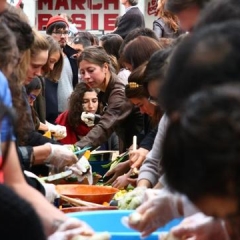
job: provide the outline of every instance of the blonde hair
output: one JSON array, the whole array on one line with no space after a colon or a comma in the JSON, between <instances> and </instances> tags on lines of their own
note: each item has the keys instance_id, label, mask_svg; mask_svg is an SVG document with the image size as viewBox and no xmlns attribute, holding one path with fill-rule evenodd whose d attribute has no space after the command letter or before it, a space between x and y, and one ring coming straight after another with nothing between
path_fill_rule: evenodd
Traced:
<instances>
[{"instance_id":1,"label":"blonde hair","mask_svg":"<svg viewBox=\"0 0 240 240\"><path fill-rule=\"evenodd\" d=\"M41 51L49 50L49 43L44 35L38 32L37 30L33 29L34 39L33 45L32 43L30 50L31 54L31 57L33 57L39 53Z\"/></svg>"},{"instance_id":2,"label":"blonde hair","mask_svg":"<svg viewBox=\"0 0 240 240\"><path fill-rule=\"evenodd\" d=\"M177 16L170 12L166 10L165 9L165 5L167 0L158 0L157 12L158 14L157 16L163 20L170 28L171 29L175 32L177 32L179 28L179 25Z\"/></svg>"}]
</instances>

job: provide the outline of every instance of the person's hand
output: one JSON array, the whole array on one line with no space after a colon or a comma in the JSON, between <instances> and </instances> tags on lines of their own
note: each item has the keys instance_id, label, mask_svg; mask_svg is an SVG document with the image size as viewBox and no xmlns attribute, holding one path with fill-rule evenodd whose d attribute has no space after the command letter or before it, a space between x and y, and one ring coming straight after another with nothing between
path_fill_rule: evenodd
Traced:
<instances>
[{"instance_id":1,"label":"person's hand","mask_svg":"<svg viewBox=\"0 0 240 240\"><path fill-rule=\"evenodd\" d=\"M185 239L204 240L228 240L230 239L227 233L223 220L215 219L211 217L207 216L206 216L202 213L198 213L184 219L179 225L175 227L171 230L171 234L176 237L180 239Z\"/></svg>"},{"instance_id":2,"label":"person's hand","mask_svg":"<svg viewBox=\"0 0 240 240\"><path fill-rule=\"evenodd\" d=\"M122 175L128 171L129 169L129 162L127 161L120 163L115 167L107 172L104 176L105 177L112 177L105 183L108 184L112 184L117 178L118 177Z\"/></svg>"},{"instance_id":3,"label":"person's hand","mask_svg":"<svg viewBox=\"0 0 240 240\"><path fill-rule=\"evenodd\" d=\"M127 174L123 174L123 175L118 177L112 184L112 187L119 188L117 189L122 189L124 188L130 183L128 179L129 179L128 175Z\"/></svg>"},{"instance_id":4,"label":"person's hand","mask_svg":"<svg viewBox=\"0 0 240 240\"><path fill-rule=\"evenodd\" d=\"M149 151L148 150L143 148L138 148L140 149L130 151L129 154L129 159L131 168L139 168L142 164L145 159L147 154L148 154Z\"/></svg>"},{"instance_id":5,"label":"person's hand","mask_svg":"<svg viewBox=\"0 0 240 240\"><path fill-rule=\"evenodd\" d=\"M50 143L46 143L47 146L48 144L51 148L51 152L47 159L46 158L45 163L48 165L52 165L59 171L63 170L65 166L70 166L77 162L78 159L77 158L74 154L73 152L63 145L52 144Z\"/></svg>"},{"instance_id":6,"label":"person's hand","mask_svg":"<svg viewBox=\"0 0 240 240\"><path fill-rule=\"evenodd\" d=\"M86 223L74 218L69 218L61 224L58 228L55 233L54 233L48 237L48 240L71 240L74 236L79 235L88 236L92 236L94 233L90 226L89 227Z\"/></svg>"},{"instance_id":7,"label":"person's hand","mask_svg":"<svg viewBox=\"0 0 240 240\"><path fill-rule=\"evenodd\" d=\"M141 237L145 237L149 235L160 227L164 225L171 220L180 216L178 209L179 202L181 198L169 192L164 189L146 189L143 202L135 211L141 215L141 220L136 224L131 224L128 219L128 225L132 228L141 232Z\"/></svg>"},{"instance_id":8,"label":"person's hand","mask_svg":"<svg viewBox=\"0 0 240 240\"><path fill-rule=\"evenodd\" d=\"M61 125L54 125L50 123L46 122L47 128L48 126L48 131L50 131L53 137L58 140L65 138L67 135L66 127Z\"/></svg>"},{"instance_id":9,"label":"person's hand","mask_svg":"<svg viewBox=\"0 0 240 240\"><path fill-rule=\"evenodd\" d=\"M92 168L88 160L84 156L80 158L77 163L69 167L69 169L73 171L74 175L77 177L79 182L82 182L84 178L87 178L88 180L88 182L91 186L93 183L93 181Z\"/></svg>"}]
</instances>

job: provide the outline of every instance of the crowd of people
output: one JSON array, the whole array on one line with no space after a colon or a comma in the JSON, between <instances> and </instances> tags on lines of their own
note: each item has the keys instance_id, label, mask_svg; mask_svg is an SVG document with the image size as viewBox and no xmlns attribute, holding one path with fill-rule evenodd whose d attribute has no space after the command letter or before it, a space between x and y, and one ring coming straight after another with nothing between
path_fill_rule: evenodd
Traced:
<instances>
[{"instance_id":1,"label":"crowd of people","mask_svg":"<svg viewBox=\"0 0 240 240\"><path fill-rule=\"evenodd\" d=\"M176 217L185 219L170 231L176 239L215 240L240 239L239 222L240 193L238 184L240 161L240 86L238 82L240 78L240 5L238 0L159 0L156 19L153 23L152 29L146 28L144 16L139 9L137 0L120 0L127 12L116 20L116 25L113 31L98 38L87 31L79 31L66 14L62 13L49 19L45 35L30 27L28 20L23 11L8 4L4 1L0 1L0 97L1 147L0 170L1 234L4 239L70 240L74 236L79 234L90 236L95 233L86 223L69 217L56 208L47 197L50 185L41 183L31 173L47 177L53 170L59 172L76 163L78 159L68 145L72 145L79 149L87 147L92 149L111 150L118 150L120 154L128 152L128 158L110 170L105 175L106 183L120 189L133 185L136 192L143 191L143 201L135 210L142 217L136 222L127 221L128 226L140 232L144 238ZM130 176L137 168L139 176L135 179ZM137 149L133 145L133 136L137 136ZM50 139L45 133L50 133Z\"/></svg>"}]
</instances>

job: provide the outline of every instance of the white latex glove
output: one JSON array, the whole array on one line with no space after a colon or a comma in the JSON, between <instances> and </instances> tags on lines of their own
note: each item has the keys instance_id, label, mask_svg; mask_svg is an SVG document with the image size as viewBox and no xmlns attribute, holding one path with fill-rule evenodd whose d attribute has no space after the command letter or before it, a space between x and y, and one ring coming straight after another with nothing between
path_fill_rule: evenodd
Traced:
<instances>
[{"instance_id":1,"label":"white latex glove","mask_svg":"<svg viewBox=\"0 0 240 240\"><path fill-rule=\"evenodd\" d=\"M74 174L78 179L79 182L83 181L84 178L87 178L90 185L94 184L93 183L92 168L88 160L83 156L82 156L77 163L69 167L68 169L72 170Z\"/></svg>"},{"instance_id":2,"label":"white latex glove","mask_svg":"<svg viewBox=\"0 0 240 240\"><path fill-rule=\"evenodd\" d=\"M164 189L146 189L144 196L143 204L135 210L141 215L141 220L136 224L132 224L129 222L129 218L124 221L132 228L141 232L142 237L145 237L149 235L154 231L163 226L171 220L180 217L178 210L178 204L181 198L177 195L173 195L173 194Z\"/></svg>"},{"instance_id":3,"label":"white latex glove","mask_svg":"<svg viewBox=\"0 0 240 240\"><path fill-rule=\"evenodd\" d=\"M81 116L81 120L89 127L93 127L94 125L95 115L91 113L82 112Z\"/></svg>"},{"instance_id":4,"label":"white latex glove","mask_svg":"<svg viewBox=\"0 0 240 240\"><path fill-rule=\"evenodd\" d=\"M53 137L57 139L58 140L65 138L67 135L66 127L65 126L57 125L49 124L51 123L46 122L46 124L48 127L48 131L50 131Z\"/></svg>"},{"instance_id":5,"label":"white latex glove","mask_svg":"<svg viewBox=\"0 0 240 240\"><path fill-rule=\"evenodd\" d=\"M54 203L54 201L59 195L56 190L56 188L54 184L44 183L46 182L42 181L41 180L38 176L31 172L24 170L24 174L28 176L29 177L35 178L41 183L45 190L45 196L50 203Z\"/></svg>"},{"instance_id":6,"label":"white latex glove","mask_svg":"<svg viewBox=\"0 0 240 240\"><path fill-rule=\"evenodd\" d=\"M60 225L56 232L48 237L48 240L71 240L74 236L79 235L88 236L92 236L94 233L90 226L89 227L86 223L74 218L70 218Z\"/></svg>"},{"instance_id":7,"label":"white latex glove","mask_svg":"<svg viewBox=\"0 0 240 240\"><path fill-rule=\"evenodd\" d=\"M202 213L198 213L184 219L180 224L172 229L171 232L174 236L180 239L207 240L211 239L212 240L228 240L230 239L226 230L224 221L219 219L217 220L211 217L207 216Z\"/></svg>"},{"instance_id":8,"label":"white latex glove","mask_svg":"<svg viewBox=\"0 0 240 240\"><path fill-rule=\"evenodd\" d=\"M45 143L51 147L51 153L45 161L46 164L54 166L54 167L58 172L64 169L65 166L70 166L77 162L78 159L77 158L74 154L73 152L63 145L52 144L50 143Z\"/></svg>"}]
</instances>

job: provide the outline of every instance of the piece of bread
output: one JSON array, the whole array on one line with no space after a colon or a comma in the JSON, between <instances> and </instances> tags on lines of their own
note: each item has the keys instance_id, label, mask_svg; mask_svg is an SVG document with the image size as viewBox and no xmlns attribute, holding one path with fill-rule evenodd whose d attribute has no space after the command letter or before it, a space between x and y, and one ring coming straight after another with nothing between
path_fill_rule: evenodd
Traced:
<instances>
[{"instance_id":1,"label":"piece of bread","mask_svg":"<svg viewBox=\"0 0 240 240\"><path fill-rule=\"evenodd\" d=\"M140 222L142 217L141 214L135 211L135 212L132 213L129 217L129 223L132 225L136 225Z\"/></svg>"}]
</instances>

